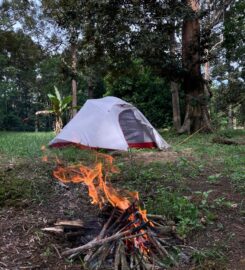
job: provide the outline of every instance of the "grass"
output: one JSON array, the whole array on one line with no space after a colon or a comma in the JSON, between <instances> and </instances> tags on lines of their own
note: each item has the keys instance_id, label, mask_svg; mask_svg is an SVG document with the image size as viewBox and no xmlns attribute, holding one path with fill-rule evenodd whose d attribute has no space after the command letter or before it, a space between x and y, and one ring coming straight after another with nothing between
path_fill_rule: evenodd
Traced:
<instances>
[{"instance_id":1,"label":"grass","mask_svg":"<svg viewBox=\"0 0 245 270\"><path fill-rule=\"evenodd\" d=\"M41 146L43 145L47 145L50 140L54 137L54 133L52 132L40 132L36 133L32 132L0 132L0 154L6 155L10 158L20 158L18 157L27 158L36 158L41 156Z\"/></svg>"},{"instance_id":2,"label":"grass","mask_svg":"<svg viewBox=\"0 0 245 270\"><path fill-rule=\"evenodd\" d=\"M218 134L197 134L187 140L187 135L178 136L170 132L163 131L162 133L167 142L171 144L174 151L180 154L176 160L162 162L156 161L144 163L134 159L134 154L129 159L124 156L116 158L117 165L120 169L120 173L112 176L111 181L116 185L132 190L139 190L145 208L150 212L164 215L175 222L177 232L181 237L186 238L198 231L206 230L206 226L215 224L218 211L229 211L235 207L243 214L244 201L240 202L238 206L224 195L213 197L212 189L216 189L222 181L229 181L237 192L245 193L245 174L244 170L245 158L245 146L213 144L212 139ZM51 191L41 180L43 174L40 159L42 155L41 146L46 145L55 135L51 132L44 133L10 132L0 132L0 159L8 160L19 159L25 164L23 170L21 165L15 170L7 172L0 170L0 207L17 205L19 201L32 200L41 201ZM214 247L197 250L193 253L193 263L197 264L197 269L219 269L219 265L223 265L223 253L218 250L214 252ZM71 163L82 161L86 164L91 164L96 157L88 151L82 151L72 148L61 150L46 150L49 156L56 155L61 159ZM245 131L235 131L225 130L217 135L229 138L245 139ZM37 167L35 174L31 180L29 175L25 175L26 170L32 171ZM218 229L223 228L222 224L217 222ZM25 168L28 163L29 168ZM136 151L140 153L145 151Z\"/></svg>"},{"instance_id":3,"label":"grass","mask_svg":"<svg viewBox=\"0 0 245 270\"><path fill-rule=\"evenodd\" d=\"M203 166L208 165L220 169L220 173L228 178L229 181L233 183L234 187L239 191L245 193L245 171L244 167L245 161L245 145L232 145L216 144L212 142L213 138L218 135L236 139L237 138L241 139L245 142L245 130L224 130L214 134L196 134L190 139L182 143L188 136L186 135L176 136L168 132L163 132L163 137L173 146L173 150L178 152L187 150L192 153Z\"/></svg>"}]
</instances>

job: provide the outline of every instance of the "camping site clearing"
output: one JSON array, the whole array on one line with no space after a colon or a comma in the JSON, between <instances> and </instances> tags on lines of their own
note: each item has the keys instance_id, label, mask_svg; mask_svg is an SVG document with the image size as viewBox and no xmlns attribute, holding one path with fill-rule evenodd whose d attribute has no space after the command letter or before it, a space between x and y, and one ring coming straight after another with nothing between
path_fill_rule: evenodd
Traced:
<instances>
[{"instance_id":1,"label":"camping site clearing","mask_svg":"<svg viewBox=\"0 0 245 270\"><path fill-rule=\"evenodd\" d=\"M162 215L173 222L177 234L189 250L188 256L181 256L180 247L172 254L179 263L178 269L245 269L245 255L244 214L245 174L244 170L245 158L245 148L243 144L245 140L245 132L239 130L233 131L225 130L218 134L206 135L197 134L187 139L187 135L176 136L168 131L163 131L163 136L173 149L163 152L148 150L135 150L130 152L116 153L114 161L120 171L110 176L111 185L133 191L138 191L143 205L149 213ZM89 166L94 163L94 158L90 151L71 148L60 150L44 150L44 146L54 137L54 133L30 133L0 132L0 269L82 269L82 260L67 260L59 255L70 245L65 238L44 233L41 229L50 226L59 219L83 219L98 215L99 210L97 205L91 205L86 187L81 184L71 184L63 185L52 177L52 172L56 165L47 158L56 155L58 159L70 163L76 163L80 162ZM217 136L242 143L234 144L220 144L214 141ZM171 262L166 261L165 265L171 269L175 269ZM46 162L42 161L43 154L47 156Z\"/></svg>"}]
</instances>

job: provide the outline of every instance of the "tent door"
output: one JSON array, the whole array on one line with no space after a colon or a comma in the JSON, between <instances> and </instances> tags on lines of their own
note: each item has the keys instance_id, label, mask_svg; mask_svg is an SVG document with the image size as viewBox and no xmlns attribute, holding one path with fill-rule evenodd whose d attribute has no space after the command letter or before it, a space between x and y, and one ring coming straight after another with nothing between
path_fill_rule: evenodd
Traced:
<instances>
[{"instance_id":1,"label":"tent door","mask_svg":"<svg viewBox=\"0 0 245 270\"><path fill-rule=\"evenodd\" d=\"M124 111L119 114L119 122L125 138L128 144L139 144L149 142L153 142L152 137L148 128L139 121L135 116L133 110L129 109Z\"/></svg>"}]
</instances>

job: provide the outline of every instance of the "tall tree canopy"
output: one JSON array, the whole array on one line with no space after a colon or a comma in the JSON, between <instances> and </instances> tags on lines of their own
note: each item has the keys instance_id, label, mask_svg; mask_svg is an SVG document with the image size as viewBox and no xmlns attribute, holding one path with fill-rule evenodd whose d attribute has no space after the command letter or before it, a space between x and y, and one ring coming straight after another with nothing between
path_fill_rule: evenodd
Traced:
<instances>
[{"instance_id":1,"label":"tall tree canopy","mask_svg":"<svg viewBox=\"0 0 245 270\"><path fill-rule=\"evenodd\" d=\"M234 94L245 85L243 79L244 16L243 12L244 6L243 1L222 0L206 1L187 0L137 1L94 0L80 1L75 0L9 1L4 0L0 10L2 16L0 21L1 39L8 40L0 44L1 78L0 84L5 94L1 95L1 102L5 104L16 103L15 97L11 95L11 91L20 92L21 101L17 107L25 120L36 109L41 110L48 106L47 93L56 85L64 95L73 94L73 116L76 112L75 107L82 104L87 98L100 97L105 94L117 95L139 106L157 126L168 125L173 111L174 125L179 132L194 132L198 130L208 131L212 129L209 113L211 98L217 99L218 92L229 91L231 97L226 102L235 104L242 96L241 92ZM18 70L21 56L27 63L23 70ZM154 100L155 113L150 112L148 105ZM211 93L210 87L214 78L215 91L215 95ZM21 45L11 48L11 40L16 39L15 44ZM219 77L223 77L222 88L217 83ZM21 50L21 46L29 42L28 46ZM241 34L237 35L235 29L239 29ZM14 65L10 60L16 58ZM20 110L23 105L26 110Z\"/></svg>"}]
</instances>

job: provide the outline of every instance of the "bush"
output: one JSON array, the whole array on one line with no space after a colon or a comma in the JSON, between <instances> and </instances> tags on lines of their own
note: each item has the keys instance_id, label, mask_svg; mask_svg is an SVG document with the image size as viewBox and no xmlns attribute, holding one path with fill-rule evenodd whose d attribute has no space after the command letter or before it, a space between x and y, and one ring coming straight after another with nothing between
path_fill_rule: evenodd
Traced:
<instances>
[{"instance_id":1,"label":"bush","mask_svg":"<svg viewBox=\"0 0 245 270\"><path fill-rule=\"evenodd\" d=\"M168 82L163 79L158 77L154 75L150 68L144 67L141 64L139 60L133 62L131 66L126 69L128 70L124 73L116 74L108 74L105 79L106 88L107 90L106 95L111 95L116 96L125 100L135 105L149 120L154 126L159 128L164 127L169 127L172 122L172 109L171 94Z\"/></svg>"},{"instance_id":2,"label":"bush","mask_svg":"<svg viewBox=\"0 0 245 270\"><path fill-rule=\"evenodd\" d=\"M23 130L23 123L20 117L14 114L15 113L10 113L8 114L3 116L1 125L1 129L4 130L14 131Z\"/></svg>"}]
</instances>

